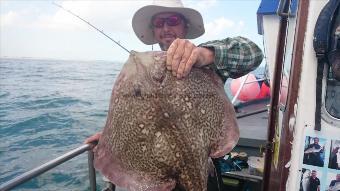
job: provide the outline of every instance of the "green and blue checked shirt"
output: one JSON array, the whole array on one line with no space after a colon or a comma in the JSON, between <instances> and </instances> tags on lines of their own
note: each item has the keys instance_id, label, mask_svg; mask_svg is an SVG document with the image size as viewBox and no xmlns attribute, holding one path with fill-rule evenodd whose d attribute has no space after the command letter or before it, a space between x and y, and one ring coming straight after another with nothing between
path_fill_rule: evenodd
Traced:
<instances>
[{"instance_id":1,"label":"green and blue checked shirt","mask_svg":"<svg viewBox=\"0 0 340 191\"><path fill-rule=\"evenodd\" d=\"M198 46L208 48L214 50L215 54L215 59L214 63L209 66L221 77L224 82L229 78L237 78L242 76L256 69L262 62L263 56L261 49L253 42L246 38L242 37L237 37L233 38L228 38L220 40L209 41Z\"/></svg>"}]
</instances>

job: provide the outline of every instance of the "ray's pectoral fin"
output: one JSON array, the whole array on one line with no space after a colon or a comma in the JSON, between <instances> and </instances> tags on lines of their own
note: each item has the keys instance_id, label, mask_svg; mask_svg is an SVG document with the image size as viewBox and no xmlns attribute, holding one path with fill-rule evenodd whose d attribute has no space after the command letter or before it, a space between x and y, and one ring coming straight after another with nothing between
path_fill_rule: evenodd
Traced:
<instances>
[{"instance_id":1,"label":"ray's pectoral fin","mask_svg":"<svg viewBox=\"0 0 340 191\"><path fill-rule=\"evenodd\" d=\"M207 179L207 172L203 173L202 173L201 169L196 168L194 169L190 169L186 168L182 170L180 176L178 177L178 181L176 187L178 190L193 191L197 191L199 190L206 191Z\"/></svg>"},{"instance_id":2,"label":"ray's pectoral fin","mask_svg":"<svg viewBox=\"0 0 340 191\"><path fill-rule=\"evenodd\" d=\"M228 153L237 145L239 138L239 130L236 117L234 112L231 108L229 104L225 107L230 109L226 113L229 115L226 115L225 120L223 123L223 127L220 132L221 132L216 143L212 145L210 155L210 157L215 158L221 157Z\"/></svg>"}]
</instances>

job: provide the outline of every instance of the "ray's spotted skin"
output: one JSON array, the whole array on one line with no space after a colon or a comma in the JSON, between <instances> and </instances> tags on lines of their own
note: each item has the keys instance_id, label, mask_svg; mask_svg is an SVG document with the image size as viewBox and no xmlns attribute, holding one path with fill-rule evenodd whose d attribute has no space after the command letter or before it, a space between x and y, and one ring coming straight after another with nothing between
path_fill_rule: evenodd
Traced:
<instances>
[{"instance_id":1,"label":"ray's spotted skin","mask_svg":"<svg viewBox=\"0 0 340 191\"><path fill-rule=\"evenodd\" d=\"M234 110L224 91L223 83L213 71L207 68L193 68L188 76L179 81L170 71L166 70L166 52L148 52L142 53L132 52L129 59L123 68L115 83L112 93L107 121L98 145L95 149L95 167L112 182L118 186L138 191L169 191L177 187L188 191L207 190L208 164L209 157L220 157L230 151L237 144L239 133Z\"/></svg>"}]
</instances>

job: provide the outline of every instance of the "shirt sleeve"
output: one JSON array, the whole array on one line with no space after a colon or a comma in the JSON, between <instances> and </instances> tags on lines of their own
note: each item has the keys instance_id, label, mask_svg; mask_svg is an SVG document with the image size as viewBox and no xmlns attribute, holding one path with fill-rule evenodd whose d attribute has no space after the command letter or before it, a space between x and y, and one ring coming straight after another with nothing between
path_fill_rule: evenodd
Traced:
<instances>
[{"instance_id":1,"label":"shirt sleeve","mask_svg":"<svg viewBox=\"0 0 340 191\"><path fill-rule=\"evenodd\" d=\"M230 77L233 78L237 78L242 76L257 68L262 62L263 56L261 49L253 42L246 38L242 37L236 37L234 38L228 38L221 40L208 41L208 42L200 44L199 47L203 47L208 48L214 50L215 56L214 63L209 66L221 77L224 82Z\"/></svg>"}]
</instances>

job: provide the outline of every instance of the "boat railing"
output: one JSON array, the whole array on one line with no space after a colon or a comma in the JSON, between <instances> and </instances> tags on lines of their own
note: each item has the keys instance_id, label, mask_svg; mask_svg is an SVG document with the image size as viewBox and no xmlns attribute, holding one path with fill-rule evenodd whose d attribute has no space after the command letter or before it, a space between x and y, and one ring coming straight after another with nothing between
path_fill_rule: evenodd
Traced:
<instances>
[{"instance_id":1,"label":"boat railing","mask_svg":"<svg viewBox=\"0 0 340 191\"><path fill-rule=\"evenodd\" d=\"M85 144L64 154L48 162L18 176L0 185L0 191L5 191L10 190L40 175L61 164L87 151L88 151L88 165L89 175L90 189L91 191L95 191L96 189L96 177L95 170L93 164L94 154L92 150L92 149L94 145L89 144Z\"/></svg>"}]
</instances>

